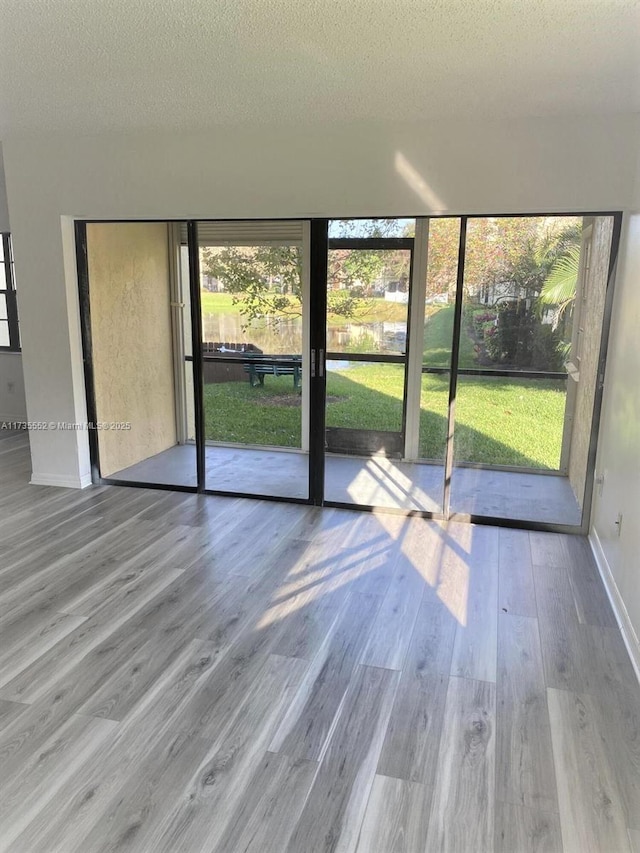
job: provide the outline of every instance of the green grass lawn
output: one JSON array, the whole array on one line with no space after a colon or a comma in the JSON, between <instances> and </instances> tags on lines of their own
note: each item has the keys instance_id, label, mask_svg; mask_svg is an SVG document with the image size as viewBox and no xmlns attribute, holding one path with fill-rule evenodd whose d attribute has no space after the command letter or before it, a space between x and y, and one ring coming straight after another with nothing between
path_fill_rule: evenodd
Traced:
<instances>
[{"instance_id":1,"label":"green grass lawn","mask_svg":"<svg viewBox=\"0 0 640 853\"><path fill-rule=\"evenodd\" d=\"M565 383L560 382L491 377L460 377L457 385L455 456L458 461L557 469L559 464L565 405ZM249 444L300 447L301 419L300 396L294 392L291 377L266 377L264 386L251 388L248 382L205 385L205 408L208 439ZM353 363L348 369L328 371L326 426L379 430L400 431L402 423L403 367L399 365ZM445 455L449 376L425 374L422 379L420 436L421 458L443 460ZM454 306L428 307L424 333L424 365L449 368ZM204 312L239 313L239 305L234 305L230 294L202 293ZM365 319L389 320L406 315L406 306L373 299L372 313ZM472 339L462 330L459 363L462 368L476 366ZM344 318L331 318L343 324Z\"/></svg>"},{"instance_id":2,"label":"green grass lawn","mask_svg":"<svg viewBox=\"0 0 640 853\"><path fill-rule=\"evenodd\" d=\"M452 338L454 314L454 305L449 305L442 308L433 309L428 306L424 332L424 364L433 367L449 367L451 360ZM460 343L459 367L468 368L477 366L474 358L475 354L472 342L468 335L463 332Z\"/></svg>"},{"instance_id":3,"label":"green grass lawn","mask_svg":"<svg viewBox=\"0 0 640 853\"><path fill-rule=\"evenodd\" d=\"M234 304L232 295L229 293L214 293L202 290L201 293L201 305L203 313L220 314L235 314L240 315L240 304Z\"/></svg>"},{"instance_id":4,"label":"green grass lawn","mask_svg":"<svg viewBox=\"0 0 640 853\"><path fill-rule=\"evenodd\" d=\"M457 388L455 447L457 460L490 464L513 465L550 469L559 469L566 397L566 383L561 380L532 380L490 377L460 377Z\"/></svg>"},{"instance_id":5,"label":"green grass lawn","mask_svg":"<svg viewBox=\"0 0 640 853\"><path fill-rule=\"evenodd\" d=\"M346 318L340 315L330 314L328 318L328 325L333 327L342 326L350 322L372 323L377 322L402 322L407 320L407 305L391 302L381 298L371 298L363 301L362 308L354 318ZM234 315L241 319L241 303L234 303L232 293L214 293L206 291L201 291L201 305L203 314Z\"/></svg>"},{"instance_id":6,"label":"green grass lawn","mask_svg":"<svg viewBox=\"0 0 640 853\"><path fill-rule=\"evenodd\" d=\"M458 384L456 441L456 460L462 461L556 469L559 463L565 401L564 382L477 377L460 377ZM251 388L248 382L205 385L205 407L208 439L251 444L299 447L301 431L300 397L293 390L291 377L266 377L264 386ZM327 379L327 426L397 431L401 430L403 378L403 368L397 365L359 364L342 371L329 371ZM423 375L421 401L420 454L423 458L442 460L445 452L448 393L448 376Z\"/></svg>"}]
</instances>

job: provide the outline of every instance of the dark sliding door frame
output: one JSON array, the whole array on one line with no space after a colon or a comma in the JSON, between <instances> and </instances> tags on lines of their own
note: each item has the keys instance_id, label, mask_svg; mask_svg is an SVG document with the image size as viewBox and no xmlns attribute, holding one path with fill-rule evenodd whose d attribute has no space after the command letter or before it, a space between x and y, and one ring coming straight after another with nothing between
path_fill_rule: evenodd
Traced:
<instances>
[{"instance_id":1,"label":"dark sliding door frame","mask_svg":"<svg viewBox=\"0 0 640 853\"><path fill-rule=\"evenodd\" d=\"M190 219L187 224L189 287L191 310L191 325L194 397L194 416L195 424L197 492L203 492L206 478L206 459L205 450L206 428L205 422L204 399L202 330L202 317L198 231L198 222Z\"/></svg>"},{"instance_id":2,"label":"dark sliding door frame","mask_svg":"<svg viewBox=\"0 0 640 853\"><path fill-rule=\"evenodd\" d=\"M322 504L324 452L316 437L314 442L314 431L319 434L320 426L316 421L310 425L310 445L308 467L308 493L306 498L290 497L207 487L206 438L206 423L204 401L204 361L247 366L251 363L243 356L220 356L205 354L203 346L202 308L200 284L200 264L198 223L208 220L187 220L187 242L189 262L189 281L191 308L192 355L184 360L193 362L194 376L194 402L197 466L197 486L188 490L203 494L302 504ZM311 225L310 257L311 295L311 345L310 349L311 409L320 393L324 399L323 371L318 373L319 353L324 353L324 343L318 339L318 330L314 331L313 318L324 312L323 303L314 304L314 294L321 294L321 289L314 282L326 277L326 243L322 244L322 220L312 220ZM294 362L282 361L283 366L294 366ZM315 228L315 250L314 245L314 224ZM325 255L324 267L321 261ZM324 431L323 421L321 437Z\"/></svg>"},{"instance_id":3,"label":"dark sliding door frame","mask_svg":"<svg viewBox=\"0 0 640 853\"><path fill-rule=\"evenodd\" d=\"M325 462L326 386L326 331L328 256L328 237L329 221L325 219L316 219L310 221L310 280L311 318L310 322L311 362L310 412L309 423L310 432L309 473L310 502L316 506L322 506L324 501Z\"/></svg>"},{"instance_id":4,"label":"dark sliding door frame","mask_svg":"<svg viewBox=\"0 0 640 853\"><path fill-rule=\"evenodd\" d=\"M622 219L621 211L586 212L462 215L429 218L453 218L461 220L450 368L433 370L450 373L449 382L443 512L434 512L328 501L324 497L325 446L326 358L326 327L328 252L330 248L403 248L403 238L360 238L329 239L329 218L309 218L310 228L310 388L309 493L307 498L291 498L205 488L205 418L203 392L203 360L198 228L197 220L187 220L191 322L193 361L197 486L187 486L133 481L101 476L98 437L96 429L89 429L89 445L93 483L269 500L420 517L437 520L453 520L506 527L566 533L584 533L588 531L595 474L595 465L614 292L614 282L619 250ZM467 222L469 218L518 218L546 216L614 217L605 306L600 339L598 379L595 391L581 524L572 525L451 512L451 481L454 465L455 412L458 376L462 373L486 374L485 370L459 371L459 347L462 329L463 297ZM77 220L75 224L76 251L87 414L89 423L97 423L97 415L91 334L90 286L88 267L87 224L113 222L170 222L184 224L185 220ZM405 356L387 356L384 360L405 362L405 398L403 402L403 431L406 412L407 365ZM526 378L527 371L498 371L503 374ZM413 254L413 238L404 241ZM348 217L352 219L367 219L371 217Z\"/></svg>"},{"instance_id":5,"label":"dark sliding door frame","mask_svg":"<svg viewBox=\"0 0 640 853\"><path fill-rule=\"evenodd\" d=\"M411 338L411 306L413 285L415 239L411 237L377 237L355 238L328 238L328 251L344 249L354 251L392 251L396 250L409 252L408 294L405 350L403 354L391 354L367 352L351 353L337 350L326 352L326 359L381 364L398 364L404 366L402 413L400 430L404 447L406 431L409 347ZM325 274L324 286L325 294L325 301L322 319L326 334L326 303L327 275Z\"/></svg>"},{"instance_id":6,"label":"dark sliding door frame","mask_svg":"<svg viewBox=\"0 0 640 853\"><path fill-rule=\"evenodd\" d=\"M460 224L456 287L450 368L447 431L445 461L443 511L446 519L450 517L451 485L454 462L455 411L457 390L460 340L461 336L466 248L467 216L462 216Z\"/></svg>"}]
</instances>

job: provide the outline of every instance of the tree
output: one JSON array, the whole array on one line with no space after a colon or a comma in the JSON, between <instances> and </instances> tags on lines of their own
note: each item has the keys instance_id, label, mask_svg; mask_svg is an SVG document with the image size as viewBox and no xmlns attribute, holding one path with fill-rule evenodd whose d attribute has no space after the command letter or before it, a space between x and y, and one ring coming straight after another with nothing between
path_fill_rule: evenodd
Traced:
<instances>
[{"instance_id":1,"label":"tree","mask_svg":"<svg viewBox=\"0 0 640 853\"><path fill-rule=\"evenodd\" d=\"M562 317L569 307L573 306L576 293L580 259L580 245L569 247L566 254L556 259L542 287L540 294L540 302L543 307L556 307L558 311L558 318Z\"/></svg>"},{"instance_id":2,"label":"tree","mask_svg":"<svg viewBox=\"0 0 640 853\"><path fill-rule=\"evenodd\" d=\"M448 294L450 299L454 299L457 277L460 223L457 218L432 219L429 228L428 261L427 278L427 298L443 294Z\"/></svg>"},{"instance_id":3,"label":"tree","mask_svg":"<svg viewBox=\"0 0 640 853\"><path fill-rule=\"evenodd\" d=\"M300 247L288 245L264 245L248 247L204 247L201 251L201 268L205 274L220 281L239 307L245 319L245 328L254 320L268 317L275 326L283 319L302 316L302 260ZM406 251L343 249L334 249L329 252L327 298L328 312L349 320L365 315L370 305L373 284L379 280L405 279L408 287L408 257ZM338 231L344 236L387 236L397 229L397 220L348 220L337 223Z\"/></svg>"},{"instance_id":4,"label":"tree","mask_svg":"<svg viewBox=\"0 0 640 853\"><path fill-rule=\"evenodd\" d=\"M254 320L268 317L275 326L283 319L302 316L302 271L301 252L297 246L266 246L207 248L201 250L201 266L204 273L223 282L225 291L231 293L234 304L238 304L248 326ZM352 319L366 309L372 283L382 275L385 269L385 260L381 252L344 249L331 251L329 258L327 300L329 313Z\"/></svg>"},{"instance_id":5,"label":"tree","mask_svg":"<svg viewBox=\"0 0 640 853\"><path fill-rule=\"evenodd\" d=\"M465 266L465 284L468 292L479 293L495 284L512 285L515 295L519 293L526 298L537 297L555 261L566 253L569 247L580 241L580 220L575 217L502 217L470 220L467 236L467 248Z\"/></svg>"},{"instance_id":6,"label":"tree","mask_svg":"<svg viewBox=\"0 0 640 853\"><path fill-rule=\"evenodd\" d=\"M331 221L329 230L330 238L357 238L400 237L413 236L415 228L415 220L407 220L395 218L378 218L374 219L344 219Z\"/></svg>"},{"instance_id":7,"label":"tree","mask_svg":"<svg viewBox=\"0 0 640 853\"><path fill-rule=\"evenodd\" d=\"M477 296L481 300L497 284L509 284L522 290L530 297L538 294L555 260L579 241L580 221L574 217L470 217L467 226L464 280L467 300ZM453 298L457 276L460 226L459 218L432 219L430 224L429 239L427 295L449 292Z\"/></svg>"},{"instance_id":8,"label":"tree","mask_svg":"<svg viewBox=\"0 0 640 853\"><path fill-rule=\"evenodd\" d=\"M467 301L490 299L491 289L498 285L511 288L515 297L538 298L558 259L567 258L580 241L580 220L575 217L473 217L468 220L464 280ZM300 247L288 245L264 245L245 247L206 247L201 250L201 266L204 273L221 281L241 310L248 326L253 320L267 317L276 325L283 318L301 316L302 278L302 260ZM329 256L327 297L329 313L348 319L364 318L370 308L375 284L408 279L407 252L400 250L372 250L332 249ZM427 281L427 296L448 293L451 300L456 291L460 222L457 217L431 220ZM405 236L412 233L411 220L375 219L334 221L331 225L332 236L351 237Z\"/></svg>"},{"instance_id":9,"label":"tree","mask_svg":"<svg viewBox=\"0 0 640 853\"><path fill-rule=\"evenodd\" d=\"M283 245L263 245L248 247L204 247L201 251L201 267L206 274L222 282L226 291L231 293L233 302L239 305L248 325L254 320L269 316L279 318L301 316L302 272L301 252L297 246Z\"/></svg>"}]
</instances>

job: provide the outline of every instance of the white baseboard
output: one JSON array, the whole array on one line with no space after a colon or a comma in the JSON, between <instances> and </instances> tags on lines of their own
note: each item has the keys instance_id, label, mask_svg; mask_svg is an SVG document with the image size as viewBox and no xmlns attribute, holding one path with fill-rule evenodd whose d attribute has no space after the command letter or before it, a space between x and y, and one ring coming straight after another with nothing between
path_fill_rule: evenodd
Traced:
<instances>
[{"instance_id":1,"label":"white baseboard","mask_svg":"<svg viewBox=\"0 0 640 853\"><path fill-rule=\"evenodd\" d=\"M90 474L85 474L80 477L72 475L40 474L33 472L30 481L31 485L51 486L68 488L83 489L89 486L92 482Z\"/></svg>"},{"instance_id":2,"label":"white baseboard","mask_svg":"<svg viewBox=\"0 0 640 853\"><path fill-rule=\"evenodd\" d=\"M640 642L612 573L596 529L592 529L588 539L601 577L633 666L638 680L640 683Z\"/></svg>"}]
</instances>

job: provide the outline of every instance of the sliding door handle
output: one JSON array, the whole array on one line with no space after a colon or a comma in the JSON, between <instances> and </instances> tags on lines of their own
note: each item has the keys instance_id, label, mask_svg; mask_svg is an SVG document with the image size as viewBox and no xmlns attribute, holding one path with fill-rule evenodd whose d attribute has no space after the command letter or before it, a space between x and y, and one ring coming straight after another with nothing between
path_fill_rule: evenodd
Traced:
<instances>
[{"instance_id":1,"label":"sliding door handle","mask_svg":"<svg viewBox=\"0 0 640 853\"><path fill-rule=\"evenodd\" d=\"M324 349L319 349L319 362L318 366L319 370L319 375L321 378L324 377L325 359L325 353Z\"/></svg>"},{"instance_id":2,"label":"sliding door handle","mask_svg":"<svg viewBox=\"0 0 640 853\"><path fill-rule=\"evenodd\" d=\"M315 378L316 374L316 350L311 348L311 367L310 371L311 375L311 378Z\"/></svg>"}]
</instances>

